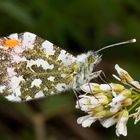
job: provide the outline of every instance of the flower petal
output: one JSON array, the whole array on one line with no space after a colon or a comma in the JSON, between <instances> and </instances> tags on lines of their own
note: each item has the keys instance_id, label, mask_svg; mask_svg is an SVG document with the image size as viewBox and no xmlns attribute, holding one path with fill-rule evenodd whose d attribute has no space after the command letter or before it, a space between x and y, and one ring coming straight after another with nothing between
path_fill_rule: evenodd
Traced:
<instances>
[{"instance_id":1,"label":"flower petal","mask_svg":"<svg viewBox=\"0 0 140 140\"><path fill-rule=\"evenodd\" d=\"M84 121L83 120L82 127L86 128L84 127L90 127L92 123L94 123L97 119L98 118L90 117L89 118Z\"/></svg>"},{"instance_id":2,"label":"flower petal","mask_svg":"<svg viewBox=\"0 0 140 140\"><path fill-rule=\"evenodd\" d=\"M127 126L126 125L129 118L128 111L126 110L124 110L120 113L118 122L116 126L116 135L119 136L121 135L126 136L127 134Z\"/></svg>"},{"instance_id":3,"label":"flower petal","mask_svg":"<svg viewBox=\"0 0 140 140\"><path fill-rule=\"evenodd\" d=\"M95 83L87 83L85 84L81 86L80 85L81 90L85 92L86 93L93 93L91 94L95 93L93 91L99 90L99 84Z\"/></svg>"},{"instance_id":4,"label":"flower petal","mask_svg":"<svg viewBox=\"0 0 140 140\"><path fill-rule=\"evenodd\" d=\"M100 122L101 123L103 127L108 128L116 123L116 120L114 116L112 117L104 119L101 119Z\"/></svg>"},{"instance_id":5,"label":"flower petal","mask_svg":"<svg viewBox=\"0 0 140 140\"><path fill-rule=\"evenodd\" d=\"M107 91L112 90L111 86L108 84L100 84L100 90L105 91Z\"/></svg>"},{"instance_id":6,"label":"flower petal","mask_svg":"<svg viewBox=\"0 0 140 140\"><path fill-rule=\"evenodd\" d=\"M87 115L80 117L77 119L77 123L80 124L82 124L82 122L92 116L90 115Z\"/></svg>"},{"instance_id":7,"label":"flower petal","mask_svg":"<svg viewBox=\"0 0 140 140\"><path fill-rule=\"evenodd\" d=\"M91 117L91 115L85 115L87 116L80 117L77 119L77 123L80 124L82 124L82 127L90 127L92 123L94 123L97 119L97 117Z\"/></svg>"},{"instance_id":8,"label":"flower petal","mask_svg":"<svg viewBox=\"0 0 140 140\"><path fill-rule=\"evenodd\" d=\"M119 76L124 83L128 83L134 81L132 77L128 74L129 73L120 67L119 66L117 63L115 66L115 68Z\"/></svg>"}]
</instances>

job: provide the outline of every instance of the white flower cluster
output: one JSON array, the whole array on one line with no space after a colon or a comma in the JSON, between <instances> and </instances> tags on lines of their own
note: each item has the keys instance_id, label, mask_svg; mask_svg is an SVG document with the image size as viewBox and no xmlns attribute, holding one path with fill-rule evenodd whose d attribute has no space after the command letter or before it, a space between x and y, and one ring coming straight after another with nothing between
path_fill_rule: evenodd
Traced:
<instances>
[{"instance_id":1,"label":"white flower cluster","mask_svg":"<svg viewBox=\"0 0 140 140\"><path fill-rule=\"evenodd\" d=\"M85 92L85 94L84 95L80 95L78 101L77 99L76 108L80 109L88 114L88 115L80 117L77 119L77 123L82 125L82 127L90 127L92 123L93 123L98 120L102 125L103 127L107 128L115 124L116 124L116 135L119 136L121 135L126 136L127 134L127 127L126 125L128 120L131 116L136 119L135 120L135 124L136 123L140 120L140 108L138 108L136 113L130 114L130 111L137 105L140 100L140 94L137 92L140 91L140 86L138 82L133 80L129 74L124 70L117 65L115 65L115 69L116 69L119 76L113 75L113 76L124 84L131 86L132 87L128 89L123 86L124 85L114 83L106 84L88 83L81 86L81 90Z\"/></svg>"}]
</instances>

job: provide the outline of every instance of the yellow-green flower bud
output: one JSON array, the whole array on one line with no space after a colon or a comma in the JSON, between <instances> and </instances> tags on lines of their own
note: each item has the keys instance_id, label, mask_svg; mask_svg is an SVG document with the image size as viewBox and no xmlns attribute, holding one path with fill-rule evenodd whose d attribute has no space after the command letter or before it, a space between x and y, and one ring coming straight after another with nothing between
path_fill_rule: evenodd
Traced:
<instances>
[{"instance_id":1,"label":"yellow-green flower bud","mask_svg":"<svg viewBox=\"0 0 140 140\"><path fill-rule=\"evenodd\" d=\"M119 92L125 89L126 88L122 85L114 83L112 83L109 85L113 88L111 89L115 91L115 92Z\"/></svg>"},{"instance_id":2,"label":"yellow-green flower bud","mask_svg":"<svg viewBox=\"0 0 140 140\"><path fill-rule=\"evenodd\" d=\"M132 99L130 98L128 98L124 100L122 104L124 105L122 106L128 106L132 105Z\"/></svg>"}]
</instances>

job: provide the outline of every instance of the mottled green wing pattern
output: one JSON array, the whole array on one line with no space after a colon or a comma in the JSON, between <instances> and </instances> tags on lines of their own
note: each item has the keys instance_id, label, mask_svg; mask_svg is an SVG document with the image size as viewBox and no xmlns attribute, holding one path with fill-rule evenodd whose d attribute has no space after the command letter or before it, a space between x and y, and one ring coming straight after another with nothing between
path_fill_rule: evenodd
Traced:
<instances>
[{"instance_id":1,"label":"mottled green wing pattern","mask_svg":"<svg viewBox=\"0 0 140 140\"><path fill-rule=\"evenodd\" d=\"M77 69L76 58L62 49L56 46L50 42L39 37L34 34L27 32L19 34L15 33L5 38L0 38L0 93L4 95L8 100L15 101L24 101L33 99L43 97L50 94L56 94L60 92L64 91L72 87L75 72Z\"/></svg>"}]
</instances>

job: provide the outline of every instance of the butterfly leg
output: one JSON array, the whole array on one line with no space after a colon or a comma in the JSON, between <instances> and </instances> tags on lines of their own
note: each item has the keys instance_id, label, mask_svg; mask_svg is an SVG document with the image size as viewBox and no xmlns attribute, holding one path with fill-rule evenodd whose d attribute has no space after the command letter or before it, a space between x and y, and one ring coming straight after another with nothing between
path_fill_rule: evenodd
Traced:
<instances>
[{"instance_id":1,"label":"butterfly leg","mask_svg":"<svg viewBox=\"0 0 140 140\"><path fill-rule=\"evenodd\" d=\"M77 94L77 90L72 89L74 90L73 91L76 97L78 103L78 107L81 108L80 101L79 103L79 98Z\"/></svg>"},{"instance_id":2,"label":"butterfly leg","mask_svg":"<svg viewBox=\"0 0 140 140\"><path fill-rule=\"evenodd\" d=\"M90 75L89 76L89 80L88 78L89 81L93 79L95 79L99 77L100 77L103 72L104 71L100 70L95 72L94 72Z\"/></svg>"},{"instance_id":3,"label":"butterfly leg","mask_svg":"<svg viewBox=\"0 0 140 140\"><path fill-rule=\"evenodd\" d=\"M92 73L91 78L90 76L90 80L95 79L99 77L101 80L102 81L110 86L110 87L112 91L112 88L109 83L105 80L104 79L104 78L108 80L104 72L102 71L104 70L99 70L99 71ZM102 76L103 74L103 78Z\"/></svg>"}]
</instances>

